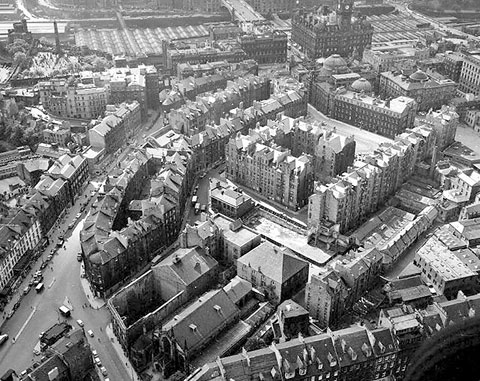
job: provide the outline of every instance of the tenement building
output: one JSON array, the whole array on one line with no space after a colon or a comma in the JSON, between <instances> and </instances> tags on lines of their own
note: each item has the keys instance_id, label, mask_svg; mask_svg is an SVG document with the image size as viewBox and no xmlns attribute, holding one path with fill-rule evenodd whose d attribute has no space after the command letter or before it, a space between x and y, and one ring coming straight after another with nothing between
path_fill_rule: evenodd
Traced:
<instances>
[{"instance_id":1,"label":"tenement building","mask_svg":"<svg viewBox=\"0 0 480 381\"><path fill-rule=\"evenodd\" d=\"M71 83L64 79L54 79L44 82L40 82L38 85L41 103L47 111L55 115L64 117L84 119L92 119L102 115L109 101L110 95L110 86L104 86L98 87L92 84Z\"/></svg>"},{"instance_id":2,"label":"tenement building","mask_svg":"<svg viewBox=\"0 0 480 381\"><path fill-rule=\"evenodd\" d=\"M175 240L180 228L181 220L193 177L191 170L191 151L181 150L148 149L136 152L110 174L102 188L101 195L92 206L80 233L80 239L86 275L90 282L94 293L98 295L107 296L117 289L121 283L148 264L150 260ZM148 197L145 199L138 199L146 189Z\"/></svg>"},{"instance_id":3,"label":"tenement building","mask_svg":"<svg viewBox=\"0 0 480 381\"><path fill-rule=\"evenodd\" d=\"M311 316L318 321L320 327L325 328L334 325L364 294L372 289L376 283L379 275L382 269L382 255L375 247L367 250L355 252L351 252L339 258L332 263L322 272L318 274L311 274L310 280L305 289L305 305Z\"/></svg>"},{"instance_id":4,"label":"tenement building","mask_svg":"<svg viewBox=\"0 0 480 381\"><path fill-rule=\"evenodd\" d=\"M435 110L446 104L455 97L457 86L455 82L449 79L436 79L419 70L409 76L404 75L399 72L387 72L381 73L379 86L380 96L384 99L389 98L393 98L401 96L412 98L417 102L419 111L429 111L431 108Z\"/></svg>"},{"instance_id":5,"label":"tenement building","mask_svg":"<svg viewBox=\"0 0 480 381\"><path fill-rule=\"evenodd\" d=\"M309 225L314 228L315 234L329 236L333 234L332 229L344 233L355 227L369 214L377 210L379 206L384 204L387 200L413 172L416 165L432 155L434 144L435 135L430 127L416 127L410 132L406 132L397 136L394 142L380 145L374 152L357 161L343 174L334 179L330 184L324 185L317 184L315 192L309 199L308 218Z\"/></svg>"},{"instance_id":6,"label":"tenement building","mask_svg":"<svg viewBox=\"0 0 480 381\"><path fill-rule=\"evenodd\" d=\"M253 136L259 136L265 141L273 142L278 145L291 150L292 155L298 157L304 154L311 155L315 180L324 182L346 171L354 162L356 144L353 136L348 137L334 133L334 128L327 125L321 125L318 123L310 123L301 118L296 119L283 115L280 119L268 121L266 126L258 126L257 128L250 130L249 134Z\"/></svg>"},{"instance_id":7,"label":"tenement building","mask_svg":"<svg viewBox=\"0 0 480 381\"><path fill-rule=\"evenodd\" d=\"M345 57L355 56L362 57L364 49L371 45L373 33L373 27L362 17L352 19L354 0L338 0L337 5L336 12L329 14L325 7L321 8L318 13L297 13L292 19L292 41L298 44L309 58L314 59L322 57L327 57L335 53Z\"/></svg>"},{"instance_id":8,"label":"tenement building","mask_svg":"<svg viewBox=\"0 0 480 381\"><path fill-rule=\"evenodd\" d=\"M310 155L303 155L297 158L290 154L290 150L281 148L273 144L266 146L260 138L238 134L231 138L226 148L226 170L227 178L238 184L250 188L264 196L289 208L296 210L306 205L309 196L313 190L313 167Z\"/></svg>"}]
</instances>

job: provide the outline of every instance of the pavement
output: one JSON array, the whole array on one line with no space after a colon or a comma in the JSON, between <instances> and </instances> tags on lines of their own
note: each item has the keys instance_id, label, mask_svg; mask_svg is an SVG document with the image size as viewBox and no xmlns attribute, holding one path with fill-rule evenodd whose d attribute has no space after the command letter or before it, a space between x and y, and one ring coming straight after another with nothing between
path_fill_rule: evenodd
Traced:
<instances>
[{"instance_id":1,"label":"pavement","mask_svg":"<svg viewBox=\"0 0 480 381\"><path fill-rule=\"evenodd\" d=\"M82 264L77 261L77 254L81 251L79 234L86 217L85 211L72 229L67 229L68 225L73 222L83 203L88 199L87 211L94 201L93 197L89 199L91 190L98 189L98 183L93 179L85 187L82 193L75 199L75 204L66 210L64 216L60 217L49 235L50 243L18 286L16 291L0 317L0 328L2 333L8 334L11 339L0 346L0 375L11 368L20 373L40 360L40 355L31 352L38 346L38 335L56 323L65 320L75 327L78 319L83 321L85 330L92 330L95 337L87 337L90 346L97 351L104 367L108 370L108 379L118 381L130 381L136 377L121 348L115 345L115 339L112 332L107 329L112 320L104 300L93 296L88 281L80 276ZM37 294L32 288L25 296L23 290L46 257L55 246L60 236L64 237L64 246L56 250L52 260L43 271L45 289ZM72 307L72 318L65 319L58 311L58 307L66 303ZM116 157L116 162L123 160L129 151L129 147ZM17 302L21 303L10 319L5 318ZM136 134L141 136L147 123ZM106 170L116 165L115 160ZM153 115L149 122L155 122Z\"/></svg>"},{"instance_id":2,"label":"pavement","mask_svg":"<svg viewBox=\"0 0 480 381\"><path fill-rule=\"evenodd\" d=\"M129 375L133 381L139 381L140 379L138 375L131 364L129 360L125 354L123 349L121 345L118 341L113 331L112 324L108 324L105 329L105 333L110 339L111 346L114 348L122 363L127 375Z\"/></svg>"},{"instance_id":3,"label":"pavement","mask_svg":"<svg viewBox=\"0 0 480 381\"><path fill-rule=\"evenodd\" d=\"M84 292L88 300L89 305L94 309L98 310L106 305L106 301L102 298L101 298L94 296L93 292L92 292L90 284L86 278L82 277L81 278L81 274L83 271L83 263L81 266L80 277L80 282Z\"/></svg>"},{"instance_id":4,"label":"pavement","mask_svg":"<svg viewBox=\"0 0 480 381\"><path fill-rule=\"evenodd\" d=\"M392 142L392 140L388 138L359 128L337 120L328 117L309 104L308 107L308 115L315 120L326 123L327 126L334 127L337 133L344 136L349 136L353 135L356 142L356 154L370 153L379 146L378 145L384 142Z\"/></svg>"}]
</instances>

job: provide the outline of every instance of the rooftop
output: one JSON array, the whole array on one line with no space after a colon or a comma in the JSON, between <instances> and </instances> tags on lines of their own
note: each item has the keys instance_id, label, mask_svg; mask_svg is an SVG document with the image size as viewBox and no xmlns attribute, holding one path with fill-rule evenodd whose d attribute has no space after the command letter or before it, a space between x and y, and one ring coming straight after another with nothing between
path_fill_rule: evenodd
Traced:
<instances>
[{"instance_id":1,"label":"rooftop","mask_svg":"<svg viewBox=\"0 0 480 381\"><path fill-rule=\"evenodd\" d=\"M430 266L445 282L468 277L475 276L476 272L472 271L455 253L451 251L437 239L437 237L433 236L419 249L416 255L421 258L430 265Z\"/></svg>"},{"instance_id":2,"label":"rooftop","mask_svg":"<svg viewBox=\"0 0 480 381\"><path fill-rule=\"evenodd\" d=\"M307 262L286 251L286 249L279 247L268 242L264 242L237 260L237 265L244 265L252 268L262 273L269 279L273 280L278 283L282 284L306 267L308 267Z\"/></svg>"}]
</instances>

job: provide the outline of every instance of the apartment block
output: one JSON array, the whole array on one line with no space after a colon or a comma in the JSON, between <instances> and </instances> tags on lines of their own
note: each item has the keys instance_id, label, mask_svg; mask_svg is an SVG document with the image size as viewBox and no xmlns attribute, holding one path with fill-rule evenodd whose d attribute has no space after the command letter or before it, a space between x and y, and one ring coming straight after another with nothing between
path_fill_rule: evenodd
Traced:
<instances>
[{"instance_id":1,"label":"apartment block","mask_svg":"<svg viewBox=\"0 0 480 381\"><path fill-rule=\"evenodd\" d=\"M7 217L3 217L0 221L0 289L9 292L6 289L15 274L20 275L21 270L16 267L21 260L25 260L26 255L29 262L33 250L39 243L42 237L39 219L34 215L22 209L18 209L11 212Z\"/></svg>"},{"instance_id":2,"label":"apartment block","mask_svg":"<svg viewBox=\"0 0 480 381\"><path fill-rule=\"evenodd\" d=\"M112 105L107 105L105 116L100 120L91 123L95 125L88 131L90 146L98 150L104 150L108 154L114 153L120 148L126 145L128 138L132 136L134 132L141 125L141 112L139 103L136 101L129 103L123 103L118 106Z\"/></svg>"},{"instance_id":3,"label":"apartment block","mask_svg":"<svg viewBox=\"0 0 480 381\"><path fill-rule=\"evenodd\" d=\"M92 285L93 291L98 295L109 295L119 287L125 280L141 269L175 240L179 234L183 213L192 182L191 152L186 150L149 149L145 151L139 151L128 157L120 168L116 168L109 176L103 191L103 197L98 199L93 205L80 234L80 238L85 267L86 275ZM143 192L146 178L150 178L150 194L145 199L137 199ZM123 206L129 204L129 209ZM110 233L105 235L105 230Z\"/></svg>"},{"instance_id":4,"label":"apartment block","mask_svg":"<svg viewBox=\"0 0 480 381\"><path fill-rule=\"evenodd\" d=\"M49 176L55 179L61 179L67 182L69 191L69 196L72 203L73 204L75 197L81 192L86 181L89 175L88 168L88 163L86 158L80 155L72 156L65 154L53 162L47 173Z\"/></svg>"},{"instance_id":5,"label":"apartment block","mask_svg":"<svg viewBox=\"0 0 480 381\"><path fill-rule=\"evenodd\" d=\"M178 109L171 110L169 114L169 121L174 131L185 134L189 136L204 130L207 124L214 122L219 123L221 118L225 116L229 111L240 106L246 108L251 106L256 101L267 100L270 96L270 80L263 77L249 76L245 78L238 78L237 80L228 82L226 89L210 94L205 94L196 97L196 101L188 101Z\"/></svg>"},{"instance_id":6,"label":"apartment block","mask_svg":"<svg viewBox=\"0 0 480 381\"><path fill-rule=\"evenodd\" d=\"M371 248L363 251L351 252L334 261L325 271L319 274L312 274L310 280L305 289L305 305L310 314L314 319L318 320L318 324L323 328L336 324L339 320L363 295L374 287L382 270L382 254L375 248Z\"/></svg>"},{"instance_id":7,"label":"apartment block","mask_svg":"<svg viewBox=\"0 0 480 381\"><path fill-rule=\"evenodd\" d=\"M309 197L308 221L309 225L317 228L317 234L332 234L331 226L336 226L339 232L343 233L357 226L364 217L374 211L388 199L413 172L416 164L431 156L433 151L434 134L429 127L417 127L410 131L397 136L394 142L380 145L372 154L365 156L362 160L358 160L343 174L337 177L330 183L326 185L317 184L314 194Z\"/></svg>"},{"instance_id":8,"label":"apartment block","mask_svg":"<svg viewBox=\"0 0 480 381\"><path fill-rule=\"evenodd\" d=\"M245 52L239 47L222 49L209 47L199 48L194 47L186 49L180 49L165 42L163 42L164 67L173 73L177 72L177 65L184 63L188 63L192 65L197 64L202 64L212 62L225 61L229 63L238 63L247 59L248 58Z\"/></svg>"},{"instance_id":9,"label":"apartment block","mask_svg":"<svg viewBox=\"0 0 480 381\"><path fill-rule=\"evenodd\" d=\"M434 130L436 138L436 145L439 150L444 150L455 142L456 133L459 122L459 115L453 107L444 105L437 111L430 110L425 117L425 123Z\"/></svg>"},{"instance_id":10,"label":"apartment block","mask_svg":"<svg viewBox=\"0 0 480 381\"><path fill-rule=\"evenodd\" d=\"M293 210L297 210L307 204L308 197L313 192L313 168L311 156L303 155L297 158L290 154L290 150L281 148L274 145L264 145L259 138L237 134L236 137L231 138L226 148L226 174L227 178L238 184L252 189L260 194Z\"/></svg>"},{"instance_id":11,"label":"apartment block","mask_svg":"<svg viewBox=\"0 0 480 381\"><path fill-rule=\"evenodd\" d=\"M110 86L96 86L92 84L70 83L64 79L53 79L45 82L39 82L38 86L40 97L40 102L46 110L54 115L62 117L84 119L93 119L103 114L110 99Z\"/></svg>"}]
</instances>

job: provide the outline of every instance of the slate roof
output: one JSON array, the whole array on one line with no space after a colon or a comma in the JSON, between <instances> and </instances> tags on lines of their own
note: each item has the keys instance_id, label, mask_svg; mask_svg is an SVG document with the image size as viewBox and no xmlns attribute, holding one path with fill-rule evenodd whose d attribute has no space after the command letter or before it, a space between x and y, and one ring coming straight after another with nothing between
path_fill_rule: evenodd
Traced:
<instances>
[{"instance_id":1,"label":"slate roof","mask_svg":"<svg viewBox=\"0 0 480 381\"><path fill-rule=\"evenodd\" d=\"M227 293L222 289L207 292L190 305L178 313L170 320L164 323L162 329L165 331L172 331L179 345L185 348L192 349L196 347L207 338L211 337L218 327L224 325L226 321L232 321L234 317L239 315L239 310L227 295Z\"/></svg>"},{"instance_id":2,"label":"slate roof","mask_svg":"<svg viewBox=\"0 0 480 381\"><path fill-rule=\"evenodd\" d=\"M289 279L308 266L307 262L285 251L285 249L276 246L269 242L264 242L237 260L237 264L249 266L256 270L261 271L267 278L275 281L280 284L284 283Z\"/></svg>"},{"instance_id":3,"label":"slate roof","mask_svg":"<svg viewBox=\"0 0 480 381\"><path fill-rule=\"evenodd\" d=\"M155 266L155 268L161 268L165 271L171 273L171 276L176 277L181 284L188 286L200 277L217 266L217 261L209 255L200 247L195 247L191 248L180 248L176 250L170 255Z\"/></svg>"}]
</instances>

